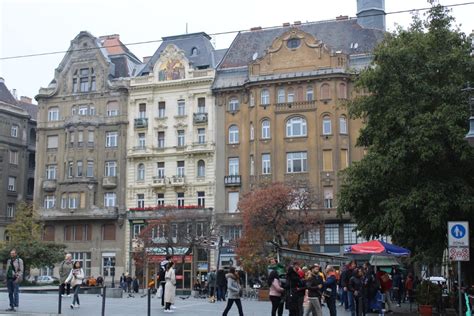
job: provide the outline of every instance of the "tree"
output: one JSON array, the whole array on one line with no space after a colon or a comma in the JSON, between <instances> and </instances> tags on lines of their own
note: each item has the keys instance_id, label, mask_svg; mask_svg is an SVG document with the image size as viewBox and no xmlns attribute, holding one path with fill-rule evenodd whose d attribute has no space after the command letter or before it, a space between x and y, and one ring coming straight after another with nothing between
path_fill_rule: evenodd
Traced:
<instances>
[{"instance_id":1,"label":"tree","mask_svg":"<svg viewBox=\"0 0 474 316\"><path fill-rule=\"evenodd\" d=\"M242 213L243 223L243 236L238 242L237 253L243 266L246 271L253 272L265 266L269 254L268 242L273 242L278 245L301 250L301 240L305 232L307 232L320 222L320 217L314 212L313 208L316 204L315 195L309 188L301 189L294 189L301 186L293 185L286 185L282 183L274 183L261 188L251 191L245 195L239 203L239 208Z\"/></svg>"},{"instance_id":2,"label":"tree","mask_svg":"<svg viewBox=\"0 0 474 316\"><path fill-rule=\"evenodd\" d=\"M8 240L1 245L0 252L0 257L7 258L11 249L15 248L20 257L23 259L25 267L23 271L27 272L31 268L39 268L47 266L52 266L56 263L60 262L64 257L65 245L42 241L42 234L43 228L36 216L32 205L24 202L18 203L15 220L6 227L6 233Z\"/></svg>"},{"instance_id":3,"label":"tree","mask_svg":"<svg viewBox=\"0 0 474 316\"><path fill-rule=\"evenodd\" d=\"M339 213L350 213L357 223L357 228L367 238L383 235L391 236L395 242L412 250L416 258L428 263L439 262L447 245L447 220L474 220L474 151L463 138L467 131L468 107L466 103L468 97L460 91L467 81L474 81L474 64L470 54L470 42L466 35L452 28L453 19L444 7L432 6L425 21L415 17L410 27L405 30L400 28L389 36L375 49L373 66L363 71L358 78L357 86L364 93L347 105L352 118L365 120L365 126L361 129L357 145L367 148L367 155L344 171L343 182L339 197Z\"/></svg>"}]
</instances>

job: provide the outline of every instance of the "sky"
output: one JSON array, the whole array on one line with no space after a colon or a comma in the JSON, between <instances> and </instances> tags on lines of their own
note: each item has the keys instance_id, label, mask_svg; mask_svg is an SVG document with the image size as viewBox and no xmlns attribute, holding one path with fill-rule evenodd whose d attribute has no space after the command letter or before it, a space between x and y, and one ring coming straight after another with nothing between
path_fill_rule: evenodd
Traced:
<instances>
[{"instance_id":1,"label":"sky","mask_svg":"<svg viewBox=\"0 0 474 316\"><path fill-rule=\"evenodd\" d=\"M217 48L228 48L236 34L211 35L222 32L244 30L259 26L263 27L278 26L285 22L308 22L333 19L340 15L356 16L356 0L304 1L300 0L288 1L277 0L267 1L243 0L234 1L212 0L182 0L178 2L170 1L136 0L132 1L120 0L0 0L0 58L14 56L67 50L72 39L82 30L90 31L95 37L111 34L120 34L121 41L126 44L147 41L160 40L162 37L186 33L186 26L189 33L204 31L213 37L212 41ZM9 89L16 89L17 95L33 97L37 94L40 87L46 87L54 77L54 71L64 56L64 52L52 55L4 60L0 60L0 75ZM443 5L466 3L471 4L451 8L460 30L468 34L474 30L474 2L467 0L438 0ZM425 8L430 6L427 0L385 0L385 9L387 13ZM396 23L404 28L410 24L412 13L387 14L386 19L387 31L394 31ZM160 43L156 42L147 44L128 45L129 49L139 58L152 55ZM422 14L427 11L418 11Z\"/></svg>"}]
</instances>

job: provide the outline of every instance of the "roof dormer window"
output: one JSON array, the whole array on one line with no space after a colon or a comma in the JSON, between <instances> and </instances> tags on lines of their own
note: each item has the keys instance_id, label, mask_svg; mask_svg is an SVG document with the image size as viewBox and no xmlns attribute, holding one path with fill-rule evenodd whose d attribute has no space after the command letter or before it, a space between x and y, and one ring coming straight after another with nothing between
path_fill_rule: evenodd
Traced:
<instances>
[{"instance_id":1,"label":"roof dormer window","mask_svg":"<svg viewBox=\"0 0 474 316\"><path fill-rule=\"evenodd\" d=\"M191 56L197 56L198 55L198 51L197 47L193 47L191 51Z\"/></svg>"}]
</instances>

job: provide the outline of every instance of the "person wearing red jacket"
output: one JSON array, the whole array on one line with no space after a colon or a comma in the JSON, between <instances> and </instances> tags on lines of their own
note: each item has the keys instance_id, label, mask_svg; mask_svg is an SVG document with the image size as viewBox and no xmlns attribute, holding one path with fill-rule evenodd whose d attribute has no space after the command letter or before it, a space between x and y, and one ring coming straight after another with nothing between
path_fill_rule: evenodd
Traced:
<instances>
[{"instance_id":1,"label":"person wearing red jacket","mask_svg":"<svg viewBox=\"0 0 474 316\"><path fill-rule=\"evenodd\" d=\"M376 276L380 284L381 290L381 291L384 295L384 301L386 305L386 309L388 313L392 312L392 304L390 292L392 288L392 281L388 273L379 269L376 274Z\"/></svg>"}]
</instances>

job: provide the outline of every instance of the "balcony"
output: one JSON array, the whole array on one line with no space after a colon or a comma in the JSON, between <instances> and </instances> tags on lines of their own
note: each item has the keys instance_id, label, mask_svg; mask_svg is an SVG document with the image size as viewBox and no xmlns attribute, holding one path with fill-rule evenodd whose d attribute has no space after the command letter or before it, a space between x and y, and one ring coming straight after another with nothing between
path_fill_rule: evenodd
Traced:
<instances>
[{"instance_id":1,"label":"balcony","mask_svg":"<svg viewBox=\"0 0 474 316\"><path fill-rule=\"evenodd\" d=\"M166 184L166 178L157 176L155 176L151 179L153 180L152 187L164 187Z\"/></svg>"},{"instance_id":2,"label":"balcony","mask_svg":"<svg viewBox=\"0 0 474 316\"><path fill-rule=\"evenodd\" d=\"M69 117L66 117L64 122L64 126L67 127L78 125L86 125L97 126L103 123L103 119L101 117L93 115L80 115L76 114Z\"/></svg>"},{"instance_id":3,"label":"balcony","mask_svg":"<svg viewBox=\"0 0 474 316\"><path fill-rule=\"evenodd\" d=\"M207 111L206 113L202 112L204 113L193 113L193 120L194 124L206 124L208 121L208 115Z\"/></svg>"},{"instance_id":4,"label":"balcony","mask_svg":"<svg viewBox=\"0 0 474 316\"><path fill-rule=\"evenodd\" d=\"M54 192L56 190L57 182L56 180L44 180L42 186L43 190L47 192Z\"/></svg>"},{"instance_id":5,"label":"balcony","mask_svg":"<svg viewBox=\"0 0 474 316\"><path fill-rule=\"evenodd\" d=\"M231 187L234 186L241 186L241 176L239 175L228 175L230 176L225 176L224 179L225 186Z\"/></svg>"},{"instance_id":6,"label":"balcony","mask_svg":"<svg viewBox=\"0 0 474 316\"><path fill-rule=\"evenodd\" d=\"M174 176L170 178L172 187L173 186L184 186L185 184L185 176Z\"/></svg>"},{"instance_id":7,"label":"balcony","mask_svg":"<svg viewBox=\"0 0 474 316\"><path fill-rule=\"evenodd\" d=\"M113 189L117 187L117 178L116 176L112 177L113 176L109 177L104 177L102 181L102 187L105 189Z\"/></svg>"},{"instance_id":8,"label":"balcony","mask_svg":"<svg viewBox=\"0 0 474 316\"><path fill-rule=\"evenodd\" d=\"M317 109L317 105L315 100L310 100L312 101L300 101L284 103L276 103L275 106L275 111L278 112L283 112L302 111L315 110Z\"/></svg>"},{"instance_id":9,"label":"balcony","mask_svg":"<svg viewBox=\"0 0 474 316\"><path fill-rule=\"evenodd\" d=\"M134 125L135 129L146 128L148 127L148 118L135 118L134 123Z\"/></svg>"}]
</instances>

